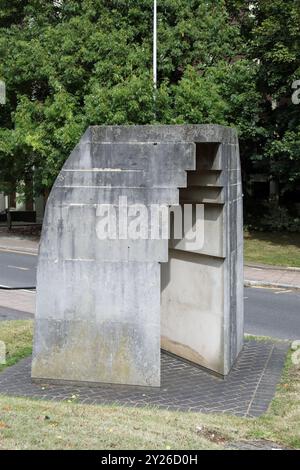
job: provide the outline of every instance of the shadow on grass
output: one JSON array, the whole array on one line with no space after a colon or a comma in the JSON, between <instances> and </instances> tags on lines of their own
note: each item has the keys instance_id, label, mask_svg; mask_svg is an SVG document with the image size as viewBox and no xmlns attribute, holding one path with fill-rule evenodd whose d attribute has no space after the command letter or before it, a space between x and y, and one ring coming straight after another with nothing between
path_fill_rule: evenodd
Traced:
<instances>
[{"instance_id":1,"label":"shadow on grass","mask_svg":"<svg viewBox=\"0 0 300 470\"><path fill-rule=\"evenodd\" d=\"M254 240L263 241L273 245L277 247L278 245L285 246L293 246L298 249L300 249L300 232L293 233L283 232L260 232L257 231L253 232L245 232L245 240Z\"/></svg>"}]
</instances>

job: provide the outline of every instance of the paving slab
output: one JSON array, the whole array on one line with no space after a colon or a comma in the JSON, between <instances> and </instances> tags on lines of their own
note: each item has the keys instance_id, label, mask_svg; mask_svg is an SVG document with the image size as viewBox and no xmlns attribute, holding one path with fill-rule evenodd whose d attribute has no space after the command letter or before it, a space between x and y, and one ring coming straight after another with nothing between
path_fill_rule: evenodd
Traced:
<instances>
[{"instance_id":1,"label":"paving slab","mask_svg":"<svg viewBox=\"0 0 300 470\"><path fill-rule=\"evenodd\" d=\"M0 305L3 309L8 310L12 310L29 313L29 314L34 315L35 311L35 304L36 298L35 291L17 290L4 290L0 289Z\"/></svg>"},{"instance_id":2,"label":"paving slab","mask_svg":"<svg viewBox=\"0 0 300 470\"><path fill-rule=\"evenodd\" d=\"M271 267L273 268L258 266L244 266L244 272L245 284L250 286L255 284L263 286L268 286L268 285L276 287L291 288L300 289L300 269L286 269L278 267Z\"/></svg>"},{"instance_id":3,"label":"paving slab","mask_svg":"<svg viewBox=\"0 0 300 470\"><path fill-rule=\"evenodd\" d=\"M22 320L33 319L33 314L23 311L13 309L9 308L4 308L0 306L0 321Z\"/></svg>"},{"instance_id":4,"label":"paving slab","mask_svg":"<svg viewBox=\"0 0 300 470\"><path fill-rule=\"evenodd\" d=\"M246 340L243 350L229 375L224 379L214 375L201 368L181 359L163 352L161 356L161 366L162 384L160 388L143 388L134 386L89 384L80 386L68 383L62 384L52 384L46 381L38 384L32 383L30 374L31 364L30 357L7 369L0 374L0 394L12 396L18 396L55 401L68 400L89 404L114 404L137 407L150 406L174 410L202 412L210 413L214 412L231 414L246 417L256 417L266 412L273 397L280 378L289 346L288 342Z\"/></svg>"},{"instance_id":5,"label":"paving slab","mask_svg":"<svg viewBox=\"0 0 300 470\"><path fill-rule=\"evenodd\" d=\"M22 252L34 255L38 254L39 238L28 238L19 236L7 235L7 236L0 233L0 250L5 250L9 251Z\"/></svg>"}]
</instances>

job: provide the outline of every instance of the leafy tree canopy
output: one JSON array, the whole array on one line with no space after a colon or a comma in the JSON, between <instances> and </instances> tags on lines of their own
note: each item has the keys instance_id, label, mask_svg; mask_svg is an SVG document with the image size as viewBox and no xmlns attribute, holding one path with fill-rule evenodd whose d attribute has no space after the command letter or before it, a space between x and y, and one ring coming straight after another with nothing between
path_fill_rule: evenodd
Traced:
<instances>
[{"instance_id":1,"label":"leafy tree canopy","mask_svg":"<svg viewBox=\"0 0 300 470\"><path fill-rule=\"evenodd\" d=\"M64 161L88 125L95 124L200 123L213 122L237 127L240 134L241 147L245 168L254 162L269 166L271 161L272 172L282 179L287 187L299 181L299 108L291 103L291 81L300 77L299 62L299 14L298 1L266 0L243 2L236 0L169 0L159 1L158 43L159 85L154 102L152 80L152 16L153 0L58 0L48 1L42 0L12 1L0 0L0 79L5 80L7 92L7 104L0 106L0 161L2 189L8 190L34 173L35 193L49 189ZM279 107L271 106L275 100Z\"/></svg>"}]
</instances>

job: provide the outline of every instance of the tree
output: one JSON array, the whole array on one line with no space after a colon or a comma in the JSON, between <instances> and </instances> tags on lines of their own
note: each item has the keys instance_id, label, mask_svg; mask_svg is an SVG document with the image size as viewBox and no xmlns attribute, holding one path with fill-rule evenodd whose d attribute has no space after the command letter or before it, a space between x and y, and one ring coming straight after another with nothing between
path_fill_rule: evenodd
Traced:
<instances>
[{"instance_id":1,"label":"tree","mask_svg":"<svg viewBox=\"0 0 300 470\"><path fill-rule=\"evenodd\" d=\"M300 182L299 134L300 126L300 108L292 103L291 97L293 92L292 85L293 81L300 78L300 0L275 0L271 2L267 0L252 1L247 3L236 0L227 0L226 4L232 18L240 27L241 34L244 40L246 56L258 65L255 86L256 91L260 94L262 106L258 128L264 129L255 146L255 151L247 154L247 170L250 171L251 167L269 174L270 180L277 182L279 190L279 202L284 200L285 195L290 191L294 191L294 197Z\"/></svg>"},{"instance_id":2,"label":"tree","mask_svg":"<svg viewBox=\"0 0 300 470\"><path fill-rule=\"evenodd\" d=\"M271 175L279 179L283 190L293 189L299 180L299 108L291 103L291 82L300 77L299 64L299 2L290 0L259 1L243 2L239 0L166 0L159 4L158 38L159 85L154 102L151 72L152 62L152 0L65 0L55 1L35 0L2 2L0 18L0 78L6 80L7 104L0 107L0 188L8 191L34 174L34 191L38 193L49 190L64 161L89 124L125 124L213 122L238 127L244 171L249 171L254 166L268 169Z\"/></svg>"},{"instance_id":3,"label":"tree","mask_svg":"<svg viewBox=\"0 0 300 470\"><path fill-rule=\"evenodd\" d=\"M159 35L160 39L159 58L159 79L161 84L154 105L151 75L152 51L152 0L126 1L89 0L52 2L39 0L3 2L0 27L0 51L3 58L0 68L0 75L6 82L8 101L5 107L1 107L0 126L0 157L2 188L13 187L34 171L35 192L40 192L51 186L62 164L88 124L113 124L165 122L188 122L193 120L226 122L223 112L227 106L218 95L218 85L206 82L198 73L236 55L237 32L235 27L228 24L224 1L165 0L159 12ZM202 110L194 117L184 104L191 101ZM193 79L199 85L198 96L187 97Z\"/></svg>"}]
</instances>

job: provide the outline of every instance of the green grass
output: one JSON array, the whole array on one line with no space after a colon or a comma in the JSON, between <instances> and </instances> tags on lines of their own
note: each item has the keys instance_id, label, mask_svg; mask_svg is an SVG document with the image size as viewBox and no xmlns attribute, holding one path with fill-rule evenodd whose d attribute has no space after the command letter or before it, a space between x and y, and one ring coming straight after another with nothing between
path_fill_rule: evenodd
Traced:
<instances>
[{"instance_id":1,"label":"green grass","mask_svg":"<svg viewBox=\"0 0 300 470\"><path fill-rule=\"evenodd\" d=\"M32 340L33 320L18 320L16 321L4 321L0 322L0 341L4 342L6 346L6 364L4 365L0 364L0 372L9 366L13 365L21 359L30 355L32 351Z\"/></svg>"},{"instance_id":2,"label":"green grass","mask_svg":"<svg viewBox=\"0 0 300 470\"><path fill-rule=\"evenodd\" d=\"M259 232L245 232L244 237L244 254L245 262L278 266L300 267L300 233L283 233L277 232L273 233Z\"/></svg>"},{"instance_id":3,"label":"green grass","mask_svg":"<svg viewBox=\"0 0 300 470\"><path fill-rule=\"evenodd\" d=\"M76 403L71 396L69 402L52 402L0 396L0 449L153 449L220 449L234 441L260 439L270 440L289 447L300 448L300 367L293 365L289 354L281 382L268 412L258 419L240 418L228 415L175 412L147 407L138 409L118 406L83 405ZM0 322L0 339L5 340L10 347L10 360L15 360L31 349L31 322L12 322Z\"/></svg>"}]
</instances>

